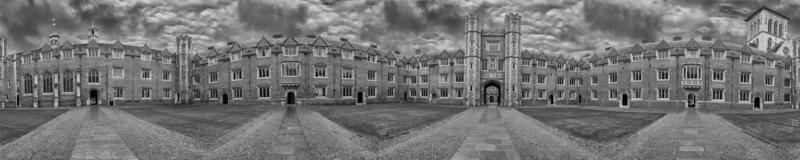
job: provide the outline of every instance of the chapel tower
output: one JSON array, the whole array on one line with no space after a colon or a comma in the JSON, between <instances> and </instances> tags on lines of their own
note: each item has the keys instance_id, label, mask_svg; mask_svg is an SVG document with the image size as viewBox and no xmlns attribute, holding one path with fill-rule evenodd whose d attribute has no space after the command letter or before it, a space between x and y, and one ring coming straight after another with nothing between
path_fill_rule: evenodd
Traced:
<instances>
[{"instance_id":1,"label":"chapel tower","mask_svg":"<svg viewBox=\"0 0 800 160\"><path fill-rule=\"evenodd\" d=\"M482 26L478 16L470 14L467 18L465 29L466 29L465 34L466 49L464 67L465 80L464 81L466 86L464 86L465 98L466 102L465 103L466 106L478 106L480 97L480 83L481 83L479 70L480 66L481 38L481 32Z\"/></svg>"}]
</instances>

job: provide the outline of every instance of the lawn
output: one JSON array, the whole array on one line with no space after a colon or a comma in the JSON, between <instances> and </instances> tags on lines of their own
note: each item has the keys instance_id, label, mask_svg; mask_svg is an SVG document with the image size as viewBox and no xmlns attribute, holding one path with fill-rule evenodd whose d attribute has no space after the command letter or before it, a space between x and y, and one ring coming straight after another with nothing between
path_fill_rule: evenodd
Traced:
<instances>
[{"instance_id":1,"label":"lawn","mask_svg":"<svg viewBox=\"0 0 800 160\"><path fill-rule=\"evenodd\" d=\"M626 136L636 132L665 115L664 113L623 112L611 111L604 111L587 109L573 108L526 108L517 110L536 119L546 124L567 132L573 135L583 138L599 142L605 142Z\"/></svg>"},{"instance_id":2,"label":"lawn","mask_svg":"<svg viewBox=\"0 0 800 160\"><path fill-rule=\"evenodd\" d=\"M790 148L796 144L800 143L800 128L791 125L791 119L796 119L800 121L800 112L785 112L783 113L759 114L718 114L722 117L750 133L751 135L776 143L785 148Z\"/></svg>"},{"instance_id":3,"label":"lawn","mask_svg":"<svg viewBox=\"0 0 800 160\"><path fill-rule=\"evenodd\" d=\"M464 111L467 108L446 107L438 105L420 104L374 104L376 105L356 106L305 106L301 108L316 111L331 120L347 128L359 133L375 136L379 136L382 129L390 136L435 122L447 117Z\"/></svg>"},{"instance_id":4,"label":"lawn","mask_svg":"<svg viewBox=\"0 0 800 160\"><path fill-rule=\"evenodd\" d=\"M41 125L69 110L65 109L2 109L0 112L0 145L8 143L22 136L35 129Z\"/></svg>"},{"instance_id":5,"label":"lawn","mask_svg":"<svg viewBox=\"0 0 800 160\"><path fill-rule=\"evenodd\" d=\"M136 117L163 127L189 136L195 138L206 141L210 141L224 134L228 131L238 127L258 116L268 111L276 109L276 107L252 106L185 106L179 105L177 106L136 107L121 108L126 112Z\"/></svg>"}]
</instances>

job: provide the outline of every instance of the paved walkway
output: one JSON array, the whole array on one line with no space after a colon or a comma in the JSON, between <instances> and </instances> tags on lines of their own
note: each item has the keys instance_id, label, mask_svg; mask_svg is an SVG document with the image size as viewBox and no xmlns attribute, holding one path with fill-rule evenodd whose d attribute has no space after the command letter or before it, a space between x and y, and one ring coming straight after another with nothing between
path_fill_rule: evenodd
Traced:
<instances>
[{"instance_id":1,"label":"paved walkway","mask_svg":"<svg viewBox=\"0 0 800 160\"><path fill-rule=\"evenodd\" d=\"M683 113L687 115L684 121L682 132L679 142L679 148L676 159L681 160L707 159L709 158L705 151L705 147L700 144L702 144L701 140L698 136L705 130L701 127L703 122L699 118L697 109L688 109Z\"/></svg>"},{"instance_id":2,"label":"paved walkway","mask_svg":"<svg viewBox=\"0 0 800 160\"><path fill-rule=\"evenodd\" d=\"M312 155L310 154L310 150L304 134L303 129L299 122L295 109L287 109L279 129L278 134L271 145L268 153L270 154L270 159L281 160L298 160L313 159Z\"/></svg>"},{"instance_id":3,"label":"paved walkway","mask_svg":"<svg viewBox=\"0 0 800 160\"><path fill-rule=\"evenodd\" d=\"M517 152L510 136L505 129L497 107L495 106L490 106L485 109L483 114L476 127L471 131L469 135L452 158L452 160L518 160L520 157Z\"/></svg>"},{"instance_id":4,"label":"paved walkway","mask_svg":"<svg viewBox=\"0 0 800 160\"><path fill-rule=\"evenodd\" d=\"M135 156L124 143L117 133L110 128L107 123L99 119L103 115L98 106L91 106L87 115L81 124L81 130L75 146L71 156L71 160L96 160L100 159L107 160L111 159L130 160L138 160Z\"/></svg>"}]
</instances>

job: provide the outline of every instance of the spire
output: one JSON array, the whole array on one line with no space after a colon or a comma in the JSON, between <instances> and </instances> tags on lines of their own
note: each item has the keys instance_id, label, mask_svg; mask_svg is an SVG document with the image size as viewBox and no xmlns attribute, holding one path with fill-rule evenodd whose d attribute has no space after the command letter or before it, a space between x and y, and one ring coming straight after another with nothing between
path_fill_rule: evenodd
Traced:
<instances>
[{"instance_id":1,"label":"spire","mask_svg":"<svg viewBox=\"0 0 800 160\"><path fill-rule=\"evenodd\" d=\"M51 33L49 37L49 43L52 48L56 48L58 45L60 38L60 36L56 33L55 28L56 30L56 19L51 17L52 28L51 29Z\"/></svg>"},{"instance_id":2,"label":"spire","mask_svg":"<svg viewBox=\"0 0 800 160\"><path fill-rule=\"evenodd\" d=\"M97 41L98 39L97 28L95 27L93 19L91 20L91 24L89 28L88 27L89 34L88 39L91 41Z\"/></svg>"}]
</instances>

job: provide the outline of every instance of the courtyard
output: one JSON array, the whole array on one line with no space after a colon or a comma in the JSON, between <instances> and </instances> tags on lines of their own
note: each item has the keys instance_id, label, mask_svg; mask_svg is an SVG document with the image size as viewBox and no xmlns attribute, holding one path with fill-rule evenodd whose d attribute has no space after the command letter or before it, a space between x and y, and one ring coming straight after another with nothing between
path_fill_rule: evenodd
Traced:
<instances>
[{"instance_id":1,"label":"courtyard","mask_svg":"<svg viewBox=\"0 0 800 160\"><path fill-rule=\"evenodd\" d=\"M621 112L619 111L605 111L588 109L574 108L520 108L519 111L553 127L560 129L579 137L599 142L604 142L620 138L635 132L665 115L664 113Z\"/></svg>"},{"instance_id":2,"label":"courtyard","mask_svg":"<svg viewBox=\"0 0 800 160\"><path fill-rule=\"evenodd\" d=\"M381 131L389 135L394 135L405 132L410 129L417 128L442 119L446 117L461 112L467 108L450 106L426 104L374 104L376 105L356 106L305 106L301 108L318 112L329 119L343 126L363 134L374 136L379 136Z\"/></svg>"},{"instance_id":3,"label":"courtyard","mask_svg":"<svg viewBox=\"0 0 800 160\"><path fill-rule=\"evenodd\" d=\"M4 109L0 111L0 146L14 140L24 135L56 117L69 110L67 109Z\"/></svg>"},{"instance_id":4,"label":"courtyard","mask_svg":"<svg viewBox=\"0 0 800 160\"><path fill-rule=\"evenodd\" d=\"M159 105L157 106L147 106L123 107L120 109L138 118L174 131L205 141L210 141L232 129L236 128L258 116L268 111L276 109L278 107L258 106L228 106L206 105Z\"/></svg>"},{"instance_id":5,"label":"courtyard","mask_svg":"<svg viewBox=\"0 0 800 160\"><path fill-rule=\"evenodd\" d=\"M778 145L783 148L788 149L796 148L799 143L800 145L800 124L796 124L800 121L800 111L790 111L792 112L772 113L763 114L759 113L735 113L719 114L720 116L738 126L744 130L749 134L762 140L765 140Z\"/></svg>"}]
</instances>

